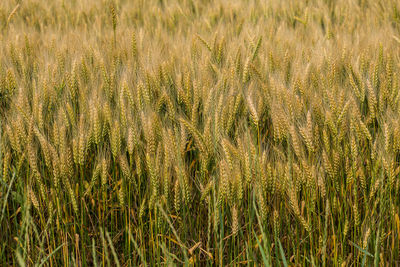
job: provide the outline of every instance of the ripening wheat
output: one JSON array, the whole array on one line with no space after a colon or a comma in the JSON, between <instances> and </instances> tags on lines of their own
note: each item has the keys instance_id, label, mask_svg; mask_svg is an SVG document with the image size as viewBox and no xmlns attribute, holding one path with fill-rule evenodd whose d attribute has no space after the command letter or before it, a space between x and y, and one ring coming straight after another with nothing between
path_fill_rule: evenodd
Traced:
<instances>
[{"instance_id":1,"label":"ripening wheat","mask_svg":"<svg viewBox=\"0 0 400 267\"><path fill-rule=\"evenodd\" d=\"M159 266L163 265L224 266L315 266L398 266L400 262L400 2L393 0L311 0L307 1L211 0L138 0L66 1L8 0L0 4L0 266L95 266Z\"/></svg>"}]
</instances>

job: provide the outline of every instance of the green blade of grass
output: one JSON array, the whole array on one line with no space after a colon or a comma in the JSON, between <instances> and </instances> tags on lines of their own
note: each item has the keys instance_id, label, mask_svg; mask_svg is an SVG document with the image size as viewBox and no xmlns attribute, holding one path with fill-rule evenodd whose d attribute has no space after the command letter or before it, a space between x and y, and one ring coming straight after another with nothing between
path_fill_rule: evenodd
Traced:
<instances>
[{"instance_id":1,"label":"green blade of grass","mask_svg":"<svg viewBox=\"0 0 400 267\"><path fill-rule=\"evenodd\" d=\"M276 241L278 241L280 254L283 262L284 267L287 267L288 265L285 255L282 245L279 239Z\"/></svg>"}]
</instances>

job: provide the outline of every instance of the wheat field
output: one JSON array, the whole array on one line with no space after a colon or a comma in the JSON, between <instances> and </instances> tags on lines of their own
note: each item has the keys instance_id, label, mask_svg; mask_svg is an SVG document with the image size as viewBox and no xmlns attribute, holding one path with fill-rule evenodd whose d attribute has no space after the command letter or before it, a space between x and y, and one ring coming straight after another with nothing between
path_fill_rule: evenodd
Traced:
<instances>
[{"instance_id":1,"label":"wheat field","mask_svg":"<svg viewBox=\"0 0 400 267\"><path fill-rule=\"evenodd\" d=\"M134 0L53 0L2 0L0 7L0 266L400 266L400 2L396 0L270 0Z\"/></svg>"}]
</instances>

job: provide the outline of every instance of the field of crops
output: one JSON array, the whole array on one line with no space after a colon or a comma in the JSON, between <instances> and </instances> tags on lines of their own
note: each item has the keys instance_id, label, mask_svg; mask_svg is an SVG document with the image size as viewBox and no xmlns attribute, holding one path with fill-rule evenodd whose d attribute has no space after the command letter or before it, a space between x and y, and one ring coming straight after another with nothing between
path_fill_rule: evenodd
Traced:
<instances>
[{"instance_id":1,"label":"field of crops","mask_svg":"<svg viewBox=\"0 0 400 267\"><path fill-rule=\"evenodd\" d=\"M396 0L202 0L70 0L2 0L0 6L0 266L361 266L400 266L400 2Z\"/></svg>"}]
</instances>

